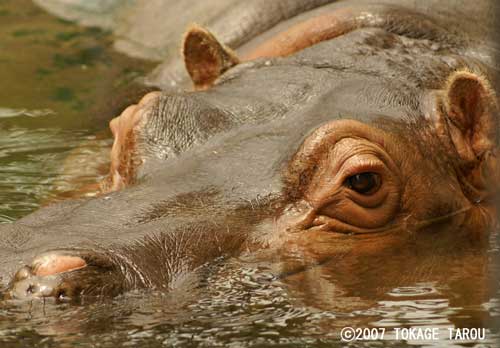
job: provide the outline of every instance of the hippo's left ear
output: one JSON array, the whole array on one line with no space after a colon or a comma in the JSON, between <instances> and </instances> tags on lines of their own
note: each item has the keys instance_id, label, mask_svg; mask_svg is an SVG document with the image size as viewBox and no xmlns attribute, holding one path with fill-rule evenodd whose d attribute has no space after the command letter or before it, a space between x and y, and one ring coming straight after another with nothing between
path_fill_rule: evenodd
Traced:
<instances>
[{"instance_id":1,"label":"hippo's left ear","mask_svg":"<svg viewBox=\"0 0 500 348\"><path fill-rule=\"evenodd\" d=\"M496 156L498 135L497 104L496 96L488 81L483 77L468 71L459 71L452 74L449 79L444 91L444 97L442 110L438 119L438 132L440 136L446 138L446 143L451 144L462 163L462 167L471 184L478 189L484 188L488 179L484 177L485 171L496 170L490 166L496 167L492 162Z\"/></svg>"},{"instance_id":2,"label":"hippo's left ear","mask_svg":"<svg viewBox=\"0 0 500 348\"><path fill-rule=\"evenodd\" d=\"M196 89L205 89L211 86L220 75L233 66L240 62L236 55L232 50L221 43L207 30L198 26L193 26L187 32L184 39L183 48L183 53L186 69L190 76Z\"/></svg>"}]
</instances>

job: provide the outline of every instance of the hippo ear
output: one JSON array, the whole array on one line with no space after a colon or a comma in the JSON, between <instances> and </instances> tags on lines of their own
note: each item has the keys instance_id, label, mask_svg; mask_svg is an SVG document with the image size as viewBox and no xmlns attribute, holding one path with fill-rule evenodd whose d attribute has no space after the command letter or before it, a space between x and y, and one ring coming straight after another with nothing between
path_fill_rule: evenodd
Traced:
<instances>
[{"instance_id":1,"label":"hippo ear","mask_svg":"<svg viewBox=\"0 0 500 348\"><path fill-rule=\"evenodd\" d=\"M196 89L205 89L211 86L217 78L230 68L239 63L239 60L233 51L221 43L207 30L198 26L194 26L188 30L185 36L183 46L183 53L186 69L190 76Z\"/></svg>"},{"instance_id":2,"label":"hippo ear","mask_svg":"<svg viewBox=\"0 0 500 348\"><path fill-rule=\"evenodd\" d=\"M444 91L444 106L438 121L439 136L448 138L447 143L451 143L463 164L463 169L473 185L477 188L484 187L483 173L485 168L490 166L493 159L496 155L498 125L497 118L497 102L495 94L488 81L483 77L467 71L459 71L451 74Z\"/></svg>"}]
</instances>

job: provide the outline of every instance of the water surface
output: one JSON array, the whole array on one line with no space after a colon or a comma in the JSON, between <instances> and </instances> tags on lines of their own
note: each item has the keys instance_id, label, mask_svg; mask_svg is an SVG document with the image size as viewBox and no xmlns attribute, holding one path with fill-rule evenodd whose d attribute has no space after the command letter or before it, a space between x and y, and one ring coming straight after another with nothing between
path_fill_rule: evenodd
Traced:
<instances>
[{"instance_id":1,"label":"water surface","mask_svg":"<svg viewBox=\"0 0 500 348\"><path fill-rule=\"evenodd\" d=\"M106 123L99 111L100 106L112 103L114 91L128 84L135 78L144 74L149 64L132 60L111 50L111 39L108 33L94 28L81 28L48 15L27 0L0 0L0 222L12 221L31 212L41 205L51 201L60 194L99 180L105 169L111 140Z\"/></svg>"}]
</instances>

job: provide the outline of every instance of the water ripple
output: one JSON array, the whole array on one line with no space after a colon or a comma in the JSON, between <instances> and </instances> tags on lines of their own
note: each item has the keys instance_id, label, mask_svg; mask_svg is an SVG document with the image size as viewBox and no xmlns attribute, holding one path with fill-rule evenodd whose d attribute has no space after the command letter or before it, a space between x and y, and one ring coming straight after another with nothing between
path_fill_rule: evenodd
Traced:
<instances>
[{"instance_id":1,"label":"water ripple","mask_svg":"<svg viewBox=\"0 0 500 348\"><path fill-rule=\"evenodd\" d=\"M48 109L36 109L32 110L26 109L14 109L2 107L0 107L0 118L5 118L20 117L22 116L36 118L34 117L39 117L56 114L54 110Z\"/></svg>"}]
</instances>

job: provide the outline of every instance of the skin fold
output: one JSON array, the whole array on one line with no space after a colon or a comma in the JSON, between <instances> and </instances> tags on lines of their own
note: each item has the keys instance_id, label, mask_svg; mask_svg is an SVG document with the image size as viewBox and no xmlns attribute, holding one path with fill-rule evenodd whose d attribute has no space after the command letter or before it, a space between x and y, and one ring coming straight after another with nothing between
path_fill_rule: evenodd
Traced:
<instances>
[{"instance_id":1,"label":"skin fold","mask_svg":"<svg viewBox=\"0 0 500 348\"><path fill-rule=\"evenodd\" d=\"M356 258L380 257L392 251L426 249L429 234L439 234L443 249L460 240L482 245L496 224L496 197L499 177L498 152L498 121L495 54L496 46L486 40L471 40L467 29L450 31L436 18L400 6L376 5L363 10L370 21L352 20L361 16L359 7L335 9L318 17L318 27L339 26L326 36L308 32L312 45L276 46L276 54L270 54L266 43L243 60L205 28L191 27L184 37L183 58L195 90L187 92L152 92L109 123L114 136L109 175L102 185L103 194L95 198L68 201L48 206L10 225L0 225L0 270L6 298L56 297L61 299L97 295L116 295L133 288L173 289L187 275L216 260L252 255L260 259L300 255L299 261L284 263L278 272L302 275L296 270L311 269L326 262L354 267ZM309 19L270 40L296 35L297 28L311 28Z\"/></svg>"}]
</instances>

